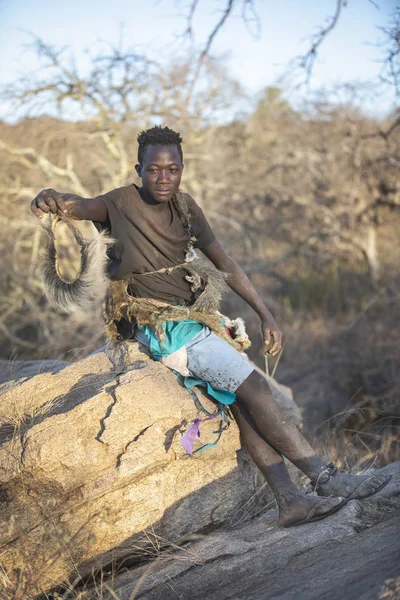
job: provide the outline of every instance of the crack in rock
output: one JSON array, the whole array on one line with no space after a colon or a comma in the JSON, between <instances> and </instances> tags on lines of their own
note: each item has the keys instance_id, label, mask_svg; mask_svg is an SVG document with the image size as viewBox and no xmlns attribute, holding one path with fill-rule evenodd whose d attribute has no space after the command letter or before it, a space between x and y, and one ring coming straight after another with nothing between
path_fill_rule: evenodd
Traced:
<instances>
[{"instance_id":1,"label":"crack in rock","mask_svg":"<svg viewBox=\"0 0 400 600\"><path fill-rule=\"evenodd\" d=\"M104 432L106 427L105 422L109 417L113 409L117 402L116 390L119 384L119 377L117 377L117 381L115 385L108 388L108 389L104 390L112 397L112 401L108 407L106 413L103 418L100 419L100 429L94 438L100 443L104 444L101 438Z\"/></svg>"},{"instance_id":2,"label":"crack in rock","mask_svg":"<svg viewBox=\"0 0 400 600\"><path fill-rule=\"evenodd\" d=\"M148 429L152 427L155 423L153 422L152 424L147 426L138 433L132 440L127 443L122 453L120 453L117 457L116 463L116 467L119 468L122 460L123 455L127 452L127 450L131 444L137 441Z\"/></svg>"},{"instance_id":3,"label":"crack in rock","mask_svg":"<svg viewBox=\"0 0 400 600\"><path fill-rule=\"evenodd\" d=\"M112 401L108 407L106 413L104 417L100 419L100 429L94 438L101 443L103 444L105 443L101 439L106 427L105 422L109 417L113 409L117 402L116 391L118 387L126 384L132 381L125 382L120 380L129 371L125 371L120 373L121 374L116 377L116 381L114 385L109 387L105 391L112 397ZM130 371L134 371L144 368L145 364L146 363L138 365L134 362L133 367ZM147 377L154 377L151 373L141 378L137 379L138 382Z\"/></svg>"}]
</instances>

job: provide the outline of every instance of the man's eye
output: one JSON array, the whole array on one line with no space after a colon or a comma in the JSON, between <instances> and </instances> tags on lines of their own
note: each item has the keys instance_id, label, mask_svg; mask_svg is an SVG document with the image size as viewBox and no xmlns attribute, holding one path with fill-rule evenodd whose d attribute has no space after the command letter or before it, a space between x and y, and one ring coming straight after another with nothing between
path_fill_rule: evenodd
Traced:
<instances>
[{"instance_id":1,"label":"man's eye","mask_svg":"<svg viewBox=\"0 0 400 600\"><path fill-rule=\"evenodd\" d=\"M178 169L171 169L170 172L173 173L177 173L178 171Z\"/></svg>"},{"instance_id":2,"label":"man's eye","mask_svg":"<svg viewBox=\"0 0 400 600\"><path fill-rule=\"evenodd\" d=\"M155 169L150 169L148 172L152 174L156 173L158 171Z\"/></svg>"}]
</instances>

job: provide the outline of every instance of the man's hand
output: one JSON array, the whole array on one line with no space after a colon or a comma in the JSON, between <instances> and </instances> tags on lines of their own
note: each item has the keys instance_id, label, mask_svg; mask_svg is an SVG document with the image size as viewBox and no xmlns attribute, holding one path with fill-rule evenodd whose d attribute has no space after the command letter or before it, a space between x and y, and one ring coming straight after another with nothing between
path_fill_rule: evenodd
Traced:
<instances>
[{"instance_id":1,"label":"man's hand","mask_svg":"<svg viewBox=\"0 0 400 600\"><path fill-rule=\"evenodd\" d=\"M281 350L282 342L282 334L278 326L273 318L262 320L262 332L264 344L264 353L269 355L274 356Z\"/></svg>"},{"instance_id":2,"label":"man's hand","mask_svg":"<svg viewBox=\"0 0 400 600\"><path fill-rule=\"evenodd\" d=\"M255 290L251 282L241 268L226 253L216 238L212 243L201 249L207 258L220 270L230 274L231 276L227 282L231 289L247 302L257 313L261 319L262 325L262 332L264 344L264 353L274 356L281 350L282 334L272 315L266 307L264 303Z\"/></svg>"},{"instance_id":3,"label":"man's hand","mask_svg":"<svg viewBox=\"0 0 400 600\"><path fill-rule=\"evenodd\" d=\"M52 213L61 215L67 213L67 208L62 196L64 195L52 189L44 189L37 195L31 203L30 208L34 215L41 219L44 214Z\"/></svg>"}]
</instances>

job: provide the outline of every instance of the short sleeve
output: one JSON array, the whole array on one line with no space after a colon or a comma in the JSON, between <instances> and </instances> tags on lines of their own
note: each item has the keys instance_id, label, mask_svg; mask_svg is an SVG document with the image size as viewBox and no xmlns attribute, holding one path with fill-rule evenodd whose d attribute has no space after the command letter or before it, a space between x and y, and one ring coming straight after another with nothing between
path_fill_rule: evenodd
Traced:
<instances>
[{"instance_id":1,"label":"short sleeve","mask_svg":"<svg viewBox=\"0 0 400 600\"><path fill-rule=\"evenodd\" d=\"M131 204L129 201L129 194L127 188L124 187L118 188L97 197L95 198L102 200L106 205L108 213L108 220L104 223L100 223L94 222L94 224L98 230L102 230L106 229L110 231L111 235L117 236L118 231L125 225Z\"/></svg>"},{"instance_id":2,"label":"short sleeve","mask_svg":"<svg viewBox=\"0 0 400 600\"><path fill-rule=\"evenodd\" d=\"M216 239L215 235L202 210L191 196L187 194L186 199L191 217L191 225L193 233L197 240L195 246L199 248L199 249L204 248L210 244Z\"/></svg>"},{"instance_id":3,"label":"short sleeve","mask_svg":"<svg viewBox=\"0 0 400 600\"><path fill-rule=\"evenodd\" d=\"M116 241L114 245L108 248L107 252L110 262L108 269L111 276L115 276L118 272L121 265L124 248L124 244L120 239L122 234L129 226L128 216L130 207L129 198L129 193L127 188L118 188L97 197L95 198L101 200L106 204L108 215L107 221L103 222L92 222L99 232L106 230Z\"/></svg>"}]
</instances>

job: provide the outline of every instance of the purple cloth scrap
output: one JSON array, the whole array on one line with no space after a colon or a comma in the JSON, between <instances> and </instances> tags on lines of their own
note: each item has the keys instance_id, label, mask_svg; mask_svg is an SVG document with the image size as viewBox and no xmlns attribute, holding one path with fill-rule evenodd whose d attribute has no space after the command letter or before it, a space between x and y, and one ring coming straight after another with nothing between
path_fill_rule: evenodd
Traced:
<instances>
[{"instance_id":1,"label":"purple cloth scrap","mask_svg":"<svg viewBox=\"0 0 400 600\"><path fill-rule=\"evenodd\" d=\"M200 423L216 418L218 416L217 414L210 417L203 419L195 419L184 434L181 439L181 443L186 452L191 456L193 453L193 445L197 437L200 437Z\"/></svg>"}]
</instances>

